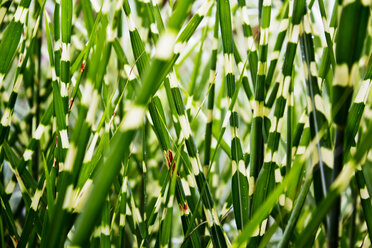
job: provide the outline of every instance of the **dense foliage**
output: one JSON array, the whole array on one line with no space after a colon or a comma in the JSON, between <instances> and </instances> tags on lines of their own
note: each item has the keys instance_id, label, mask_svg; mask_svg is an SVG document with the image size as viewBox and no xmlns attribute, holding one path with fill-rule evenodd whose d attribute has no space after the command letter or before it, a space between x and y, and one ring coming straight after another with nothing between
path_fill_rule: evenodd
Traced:
<instances>
[{"instance_id":1,"label":"dense foliage","mask_svg":"<svg viewBox=\"0 0 372 248\"><path fill-rule=\"evenodd\" d=\"M0 247L181 247L370 247L372 230L372 208L370 194L372 187L372 109L370 93L372 74L372 0L257 0L196 0L159 1L153 0L0 0L0 176L1 211L0 232Z\"/></svg>"}]
</instances>

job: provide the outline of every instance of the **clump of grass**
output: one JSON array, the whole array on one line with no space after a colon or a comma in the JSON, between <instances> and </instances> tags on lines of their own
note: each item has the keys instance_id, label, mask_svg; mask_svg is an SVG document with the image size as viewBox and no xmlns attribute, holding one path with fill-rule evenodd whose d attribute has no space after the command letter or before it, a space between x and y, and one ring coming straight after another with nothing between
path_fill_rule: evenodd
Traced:
<instances>
[{"instance_id":1,"label":"clump of grass","mask_svg":"<svg viewBox=\"0 0 372 248\"><path fill-rule=\"evenodd\" d=\"M1 247L74 247L89 246L112 247L281 247L328 246L367 247L371 245L372 223L370 151L372 140L370 91L372 76L372 22L370 1L316 1L294 0L281 1L261 0L256 3L242 0L114 1L61 1L0 1L0 83L1 105L0 143L1 177L0 184L1 204L0 239Z\"/></svg>"}]
</instances>

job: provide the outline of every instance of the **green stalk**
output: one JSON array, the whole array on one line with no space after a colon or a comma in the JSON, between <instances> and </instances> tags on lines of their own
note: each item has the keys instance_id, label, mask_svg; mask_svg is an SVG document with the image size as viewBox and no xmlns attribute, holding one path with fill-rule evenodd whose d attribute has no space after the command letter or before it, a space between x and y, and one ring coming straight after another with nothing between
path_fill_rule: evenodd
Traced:
<instances>
[{"instance_id":1,"label":"green stalk","mask_svg":"<svg viewBox=\"0 0 372 248\"><path fill-rule=\"evenodd\" d=\"M304 24L303 22L304 32L301 37L301 47L305 69L306 85L308 100L308 110L310 122L311 139L316 139L317 143L317 152L313 155L314 157L312 161L314 170L313 172L314 184L314 189L315 199L318 204L321 201L327 193L328 187L329 187L331 166L333 162L331 154L331 143L329 135L327 131L328 125L323 99L318 84L317 72L315 60L314 46L310 26L310 18L307 13L304 18ZM325 129L325 134L319 137L319 134Z\"/></svg>"},{"instance_id":2,"label":"green stalk","mask_svg":"<svg viewBox=\"0 0 372 248\"><path fill-rule=\"evenodd\" d=\"M233 109L227 112L227 116L230 118L230 125L232 132L231 148L232 152L232 189L234 212L236 223L239 230L248 222L248 183L247 176L239 134L238 124L239 118L236 105L233 105ZM224 67L227 86L228 104L230 105L231 102L236 89L234 72L233 55L233 43L230 8L229 1L221 0L218 3L218 7L224 53Z\"/></svg>"},{"instance_id":3,"label":"green stalk","mask_svg":"<svg viewBox=\"0 0 372 248\"><path fill-rule=\"evenodd\" d=\"M68 117L68 93L70 85L71 76L70 75L70 56L71 38L73 7L73 0L61 0L61 33L61 59L60 65L61 70L60 79L61 79L60 84L60 94L63 100L63 104L64 114ZM65 132L64 129L60 129L60 132ZM65 136L61 136L61 140L65 138ZM65 119L69 119L66 116ZM68 125L68 123L65 124Z\"/></svg>"},{"instance_id":4,"label":"green stalk","mask_svg":"<svg viewBox=\"0 0 372 248\"><path fill-rule=\"evenodd\" d=\"M215 16L215 21L213 37L212 44L212 52L210 69L208 83L209 95L208 93L207 114L207 120L205 136L205 142L204 165L205 169L210 163L210 158L211 158L210 154L211 150L212 135L213 123L213 113L215 97L215 88L216 66L217 62L218 40L218 28L219 16L217 13Z\"/></svg>"},{"instance_id":5,"label":"green stalk","mask_svg":"<svg viewBox=\"0 0 372 248\"><path fill-rule=\"evenodd\" d=\"M246 51L249 61L249 66L251 74L251 79L253 83L254 87L256 85L256 81L257 67L258 61L257 50L251 27L249 20L248 12L246 4L247 3L243 0L239 0L238 3L242 18L243 35L244 35L246 47ZM235 53L235 49L234 49L234 55Z\"/></svg>"},{"instance_id":6,"label":"green stalk","mask_svg":"<svg viewBox=\"0 0 372 248\"><path fill-rule=\"evenodd\" d=\"M289 27L289 20L288 16L289 8L290 1L287 1L285 4L283 15L281 19L278 36L275 42L274 48L273 50L270 54L271 59L269 65L267 73L265 80L266 89L268 89L271 85L274 74L278 60L280 56L280 52L282 48L286 34L287 34L287 30Z\"/></svg>"},{"instance_id":7,"label":"green stalk","mask_svg":"<svg viewBox=\"0 0 372 248\"><path fill-rule=\"evenodd\" d=\"M124 11L126 15L127 19L128 28L130 36L132 47L133 54L136 61L136 64L140 77L142 77L145 71L145 68L148 67L149 62L149 58L147 53L146 53L143 41L142 41L135 24L133 15L131 14L131 10L129 5L128 0L124 0Z\"/></svg>"},{"instance_id":8,"label":"green stalk","mask_svg":"<svg viewBox=\"0 0 372 248\"><path fill-rule=\"evenodd\" d=\"M266 64L268 48L268 41L271 13L271 0L262 2L262 19L260 24L261 29L259 49L259 58L254 97L255 99L253 115L252 126L250 141L251 142L250 149L250 162L249 191L249 198L250 204L249 216L252 217L253 213L252 209L253 195L255 190L257 178L263 164L264 156L264 145L263 143L264 139L263 135L264 121L264 114L265 86Z\"/></svg>"}]
</instances>

